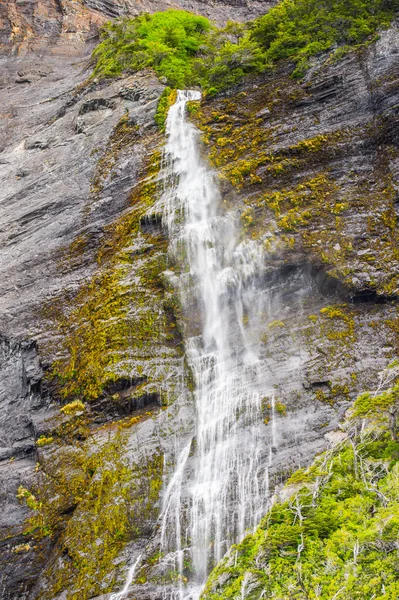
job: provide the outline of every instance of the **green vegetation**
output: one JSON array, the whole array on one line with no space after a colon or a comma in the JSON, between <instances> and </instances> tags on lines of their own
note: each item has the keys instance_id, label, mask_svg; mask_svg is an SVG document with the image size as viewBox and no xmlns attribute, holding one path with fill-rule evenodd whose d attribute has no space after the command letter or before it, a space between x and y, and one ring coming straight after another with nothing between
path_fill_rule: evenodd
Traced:
<instances>
[{"instance_id":1,"label":"green vegetation","mask_svg":"<svg viewBox=\"0 0 399 600\"><path fill-rule=\"evenodd\" d=\"M204 17L194 15L182 10L171 10L164 12L159 12L152 15L144 14L132 19L124 19L120 21L106 24L103 29L101 42L94 52L94 56L97 60L95 74L103 76L111 76L118 75L125 70L136 71L151 66L159 76L165 76L170 84L175 87L184 87L186 81L190 78L192 66L192 60L206 40L206 33L212 28L209 20Z\"/></svg>"},{"instance_id":2,"label":"green vegetation","mask_svg":"<svg viewBox=\"0 0 399 600\"><path fill-rule=\"evenodd\" d=\"M176 100L177 92L168 86L163 90L163 91L160 97L156 111L155 120L160 130L163 131L165 130L166 120L169 108Z\"/></svg>"},{"instance_id":3,"label":"green vegetation","mask_svg":"<svg viewBox=\"0 0 399 600\"><path fill-rule=\"evenodd\" d=\"M54 441L53 437L47 437L43 435L36 441L36 445L39 447L42 447L50 444Z\"/></svg>"},{"instance_id":4,"label":"green vegetation","mask_svg":"<svg viewBox=\"0 0 399 600\"><path fill-rule=\"evenodd\" d=\"M265 52L265 58L266 62L274 63L282 59L292 59L296 64L294 76L301 77L308 66L309 57L338 46L344 46L348 50L371 38L379 27L388 26L399 6L398 0L322 0L284 0L262 17L255 21L252 36Z\"/></svg>"},{"instance_id":5,"label":"green vegetation","mask_svg":"<svg viewBox=\"0 0 399 600\"><path fill-rule=\"evenodd\" d=\"M263 64L263 54L257 42L252 39L246 26L230 22L223 30L217 30L207 18L184 11L171 9L167 11L141 15L132 19L124 19L104 25L101 35L101 41L93 54L96 61L94 76L105 77L117 76L126 71L134 72L149 67L153 68L157 75L166 79L168 86L180 88L199 85L212 93L236 83L247 73L262 70Z\"/></svg>"},{"instance_id":6,"label":"green vegetation","mask_svg":"<svg viewBox=\"0 0 399 600\"><path fill-rule=\"evenodd\" d=\"M163 307L165 292L161 278L165 265L166 240L161 235L140 232L140 220L155 200L158 187L156 179L159 171L160 155L157 146L159 133L152 141L148 159L143 164L139 174L139 182L132 191L129 201L130 208L105 229L95 256L98 267L91 278L86 280L76 294L50 302L45 314L51 319L51 328L57 327L63 336L57 347L58 355L48 376L56 383L60 398L69 403L79 400L83 403L94 400L105 394L112 397L112 385L125 374L129 358L134 355L141 359L134 377L143 379L143 383L131 390L135 397L145 393L145 385L153 386L156 373L150 362L156 351L156 346L175 346L176 328ZM108 177L112 177L112 169L120 150L133 137L126 134L124 122L117 126L105 152L98 162L98 172L93 179L93 193L97 194ZM128 249L137 241L143 255L139 258ZM74 414L81 412L82 408L74 404L62 410L65 415L70 409ZM66 250L65 267L69 265L74 248ZM150 250L146 249L145 244L150 244ZM133 274L134 285L129 279Z\"/></svg>"},{"instance_id":7,"label":"green vegetation","mask_svg":"<svg viewBox=\"0 0 399 600\"><path fill-rule=\"evenodd\" d=\"M157 515L157 504L162 482L163 456L156 452L139 465L130 463L125 455L130 433L122 426L114 433L109 429L107 439L94 438L73 446L67 445L57 452L52 452L42 457L41 464L37 466L37 478L30 489L20 486L16 497L31 510L25 522L24 534L31 544L38 543L42 538L50 537L58 540L53 551L55 560L49 562L43 573L45 588L39 597L43 600L50 600L66 589L66 600L86 600L115 588L120 572L114 563L126 542L141 535ZM26 547L21 545L19 551Z\"/></svg>"},{"instance_id":8,"label":"green vegetation","mask_svg":"<svg viewBox=\"0 0 399 600\"><path fill-rule=\"evenodd\" d=\"M398 558L399 513L399 447L398 436L399 406L398 367L394 364L384 372L377 392L362 395L356 401L351 415L342 427L346 439L317 458L309 469L296 471L289 480L287 491L292 493L287 501L275 503L254 534L247 536L212 573L203 595L208 600L243 598L254 600L263 597L278 600L330 600L334 598L341 600L395 600L399 597Z\"/></svg>"},{"instance_id":9,"label":"green vegetation","mask_svg":"<svg viewBox=\"0 0 399 600\"><path fill-rule=\"evenodd\" d=\"M143 14L133 19L123 19L105 25L102 31L101 40L93 55L96 61L94 76L105 77L117 76L126 71L133 72L150 67L172 87L200 86L210 95L238 83L247 73L257 73L273 67L280 59L289 59L297 64L293 74L297 78L303 75L309 63L309 58L320 52L332 49L339 55L373 38L378 28L388 26L399 6L399 0L326 0L321 3L317 0L283 0L264 16L246 25L232 22L222 29L215 28L207 18L181 10L169 10L152 14Z\"/></svg>"},{"instance_id":10,"label":"green vegetation","mask_svg":"<svg viewBox=\"0 0 399 600\"><path fill-rule=\"evenodd\" d=\"M71 416L69 415L74 415L79 412L79 413L85 410L85 406L83 402L79 400L75 400L60 408L60 412L61 412L66 415Z\"/></svg>"}]
</instances>

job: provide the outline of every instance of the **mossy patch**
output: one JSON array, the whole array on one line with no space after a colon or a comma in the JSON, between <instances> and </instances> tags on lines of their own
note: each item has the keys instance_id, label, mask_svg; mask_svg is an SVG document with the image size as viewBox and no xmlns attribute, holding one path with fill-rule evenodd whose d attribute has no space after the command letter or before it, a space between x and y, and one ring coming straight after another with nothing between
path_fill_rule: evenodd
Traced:
<instances>
[{"instance_id":1,"label":"mossy patch","mask_svg":"<svg viewBox=\"0 0 399 600\"><path fill-rule=\"evenodd\" d=\"M93 401L122 377L126 377L126 367L131 357L156 357L157 348L164 348L179 352L179 335L169 313L164 307L166 296L161 275L166 266L167 241L160 230L146 232L142 226L142 219L156 199L158 191L157 177L160 163L160 153L157 147L159 139L156 135L151 143L152 151L140 174L140 183L131 191L130 208L115 222L105 228L96 252L98 268L92 277L83 284L77 293L57 300L47 307L47 313L60 335L57 350L58 357L53 365L51 374L62 399L71 400L78 398L83 401ZM143 366L138 365L131 373L132 380L147 378L150 385L150 374L143 372Z\"/></svg>"},{"instance_id":2,"label":"mossy patch","mask_svg":"<svg viewBox=\"0 0 399 600\"><path fill-rule=\"evenodd\" d=\"M305 130L301 136L302 120L308 118L305 108L303 118L296 99L311 101L312 82L296 84L282 73L263 78L229 98L205 99L191 117L202 131L210 160L218 170L224 186L226 207L237 208L237 194L242 205L241 220L245 235L262 241L268 253L286 253L286 259L304 250L311 261L323 265L328 274L355 289L363 287L386 296L395 296L399 289L399 278L397 274L399 231L394 205L396 193L388 163L397 158L397 150L390 143L386 123L380 119L373 119L365 125L339 129L307 137ZM357 164L359 151L368 165L367 174L347 169L348 157L353 156L353 165ZM294 121L288 127L293 109Z\"/></svg>"},{"instance_id":3,"label":"mossy patch","mask_svg":"<svg viewBox=\"0 0 399 600\"><path fill-rule=\"evenodd\" d=\"M56 547L54 558L47 567L43 575L45 588L40 595L41 600L51 599L62 591L67 590L67 600L83 600L113 590L119 575L115 562L126 542L141 534L143 526L156 515L158 498L162 483L163 458L159 453L139 465L131 466L124 456L128 439L128 430L124 428L96 446L93 438L89 441L76 447L66 447L44 459L34 489L20 491L19 498L27 503L33 514L28 520L26 535L38 537L55 535L64 529ZM65 514L71 514L70 518L65 521Z\"/></svg>"}]
</instances>

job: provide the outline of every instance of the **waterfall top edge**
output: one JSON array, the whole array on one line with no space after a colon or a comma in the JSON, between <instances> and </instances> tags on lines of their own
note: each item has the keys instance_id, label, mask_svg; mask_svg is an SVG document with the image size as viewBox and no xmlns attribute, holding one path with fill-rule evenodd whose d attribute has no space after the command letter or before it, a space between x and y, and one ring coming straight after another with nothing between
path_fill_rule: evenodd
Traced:
<instances>
[{"instance_id":1,"label":"waterfall top edge","mask_svg":"<svg viewBox=\"0 0 399 600\"><path fill-rule=\"evenodd\" d=\"M182 102L184 102L196 100L200 100L202 96L201 92L198 90L177 90L177 103Z\"/></svg>"}]
</instances>

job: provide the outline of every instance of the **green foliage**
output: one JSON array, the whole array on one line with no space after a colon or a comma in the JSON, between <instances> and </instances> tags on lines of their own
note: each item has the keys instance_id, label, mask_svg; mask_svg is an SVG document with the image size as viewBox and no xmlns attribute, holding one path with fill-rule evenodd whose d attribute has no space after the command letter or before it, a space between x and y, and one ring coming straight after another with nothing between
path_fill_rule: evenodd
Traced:
<instances>
[{"instance_id":1,"label":"green foliage","mask_svg":"<svg viewBox=\"0 0 399 600\"><path fill-rule=\"evenodd\" d=\"M358 397L354 405L354 410L352 415L352 419L359 417L362 418L367 418L378 425L382 425L388 427L393 441L397 440L399 425L399 383L392 387L377 394L373 394L367 392Z\"/></svg>"},{"instance_id":2,"label":"green foliage","mask_svg":"<svg viewBox=\"0 0 399 600\"><path fill-rule=\"evenodd\" d=\"M124 19L104 25L101 36L101 42L92 55L96 60L94 75L102 77L118 76L125 71L136 71L149 67L153 68L158 76L166 78L168 86L174 88L200 85L211 94L237 83L246 73L262 71L264 63L262 51L257 42L250 37L249 31L245 25L231 22L222 30L216 30L207 19L182 10L169 10L151 15L145 14L132 19ZM159 109L158 120L162 128L163 110L166 105L166 94Z\"/></svg>"},{"instance_id":3,"label":"green foliage","mask_svg":"<svg viewBox=\"0 0 399 600\"><path fill-rule=\"evenodd\" d=\"M252 35L265 52L266 61L273 63L281 59L293 59L297 65L293 76L302 77L308 65L308 58L338 45L344 45L349 48L360 44L375 34L377 28L389 25L395 11L399 6L398 1L370 0L323 0L284 0L265 15L254 22Z\"/></svg>"},{"instance_id":4,"label":"green foliage","mask_svg":"<svg viewBox=\"0 0 399 600\"><path fill-rule=\"evenodd\" d=\"M108 77L121 74L124 70L135 71L151 66L159 76L164 76L172 87L184 87L190 79L192 67L192 59L206 41L206 33L212 28L209 19L181 10L169 10L164 12L157 12L152 15L144 14L132 19L124 19L106 24L102 31L101 42L94 52L97 63L95 70L96 75Z\"/></svg>"},{"instance_id":5,"label":"green foliage","mask_svg":"<svg viewBox=\"0 0 399 600\"><path fill-rule=\"evenodd\" d=\"M301 469L290 478L288 485L294 486L288 500L274 504L255 532L247 536L213 571L203 594L203 599L211 600L236 599L257 600L261 597L279 600L330 600L334 598L345 600L394 600L399 597L398 558L399 512L399 446L397 434L395 440L391 439L389 412L397 403L398 391L395 385L391 388L374 394L364 394L357 399L350 419L343 424L347 439L317 458L308 470ZM396 380L398 374L392 375L389 367L381 376L380 389Z\"/></svg>"},{"instance_id":6,"label":"green foliage","mask_svg":"<svg viewBox=\"0 0 399 600\"><path fill-rule=\"evenodd\" d=\"M239 37L235 36L236 41L232 41L232 31L235 24L230 21L224 30L217 31L208 36L207 44L203 51L201 56L194 61L193 68L196 78L196 82L210 95L239 83L244 76L250 73L259 73L265 69L265 60L263 51L255 40L251 38L249 31L242 29Z\"/></svg>"},{"instance_id":7,"label":"green foliage","mask_svg":"<svg viewBox=\"0 0 399 600\"><path fill-rule=\"evenodd\" d=\"M166 87L163 91L160 97L156 111L155 120L160 130L163 131L165 130L166 119L168 112L170 106L175 102L176 98L176 90L172 90L170 87Z\"/></svg>"},{"instance_id":8,"label":"green foliage","mask_svg":"<svg viewBox=\"0 0 399 600\"><path fill-rule=\"evenodd\" d=\"M399 6L399 0L292 0L284 0L262 17L247 25L229 21L224 29L216 29L207 18L182 10L169 10L152 14L143 14L131 19L125 18L105 25L101 34L101 41L93 54L96 61L94 76L105 77L119 76L124 72L133 72L150 67L172 87L200 86L210 95L237 84L246 74L262 72L283 58L296 62L295 77L301 77L307 69L309 58L321 52L334 48L338 56L371 39L378 29L389 24Z\"/></svg>"}]
</instances>

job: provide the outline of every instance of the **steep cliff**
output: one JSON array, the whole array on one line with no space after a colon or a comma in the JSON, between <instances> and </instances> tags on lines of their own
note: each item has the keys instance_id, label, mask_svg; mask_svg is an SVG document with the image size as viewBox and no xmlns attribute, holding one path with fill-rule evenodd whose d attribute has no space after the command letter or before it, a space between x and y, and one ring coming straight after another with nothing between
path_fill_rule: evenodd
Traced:
<instances>
[{"instance_id":1,"label":"steep cliff","mask_svg":"<svg viewBox=\"0 0 399 600\"><path fill-rule=\"evenodd\" d=\"M179 576L171 566L159 560L160 534L158 519L162 486L170 481L179 445L193 435L195 418L191 371L185 359L184 340L198 325L197 306L182 310L174 284L179 268L168 253L168 240L158 202L162 187L159 176L164 137L153 120L164 86L149 70L105 81L89 80L91 40L107 15L137 12L137 3L91 2L2 3L0 18L3 57L0 96L5 126L0 143L2 248L1 270L0 541L2 572L0 591L5 600L106 598L122 584L133 556L143 555L130 597L154 600L175 587ZM398 37L395 23L372 44L334 61L318 55L303 81L292 81L289 64L247 81L221 95L190 106L191 118L203 132L204 155L218 172L224 211L240 213L243 237L263 249L264 263L256 284L263 311L248 338L261 338L258 370L264 383L264 442L258 450L265 465L274 435L270 485L272 489L298 468L307 466L333 439L339 422L359 392L374 387L379 373L398 353L397 171ZM252 16L265 9L265 3L180 4L219 20ZM187 464L187 482L196 467L192 455ZM164 8L164 4L143 3L139 10ZM272 415L271 389L278 407Z\"/></svg>"},{"instance_id":2,"label":"steep cliff","mask_svg":"<svg viewBox=\"0 0 399 600\"><path fill-rule=\"evenodd\" d=\"M81 53L84 43L95 38L99 28L107 19L125 15L136 15L143 12L151 12L173 8L181 8L205 15L219 23L224 23L229 19L237 21L248 19L265 12L277 2L273 1L267 2L261 0L254 2L246 0L218 1L210 3L199 0L188 2L184 0L173 2L166 0L146 0L138 2L134 0L30 0L26 2L15 0L5 0L0 7L0 54L13 54L30 51L42 52L48 49L57 54L70 54Z\"/></svg>"}]
</instances>

